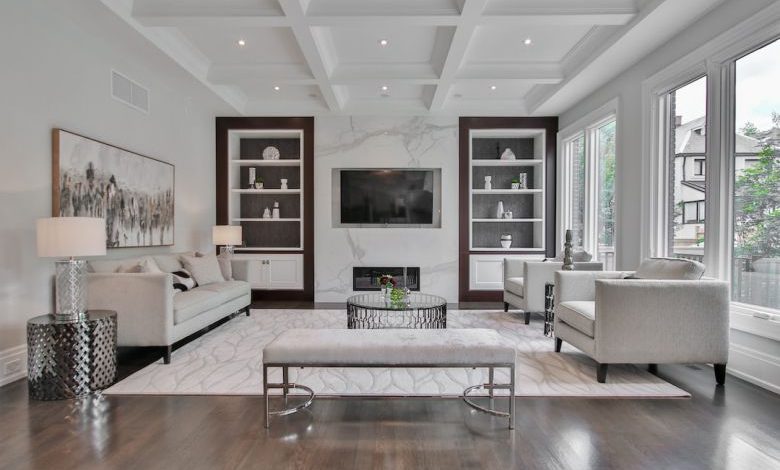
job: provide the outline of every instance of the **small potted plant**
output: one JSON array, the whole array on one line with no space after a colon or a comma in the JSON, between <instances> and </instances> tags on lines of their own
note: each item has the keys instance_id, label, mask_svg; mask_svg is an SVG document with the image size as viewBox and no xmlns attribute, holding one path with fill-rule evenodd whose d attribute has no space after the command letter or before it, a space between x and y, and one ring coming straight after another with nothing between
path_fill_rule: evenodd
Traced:
<instances>
[{"instance_id":1,"label":"small potted plant","mask_svg":"<svg viewBox=\"0 0 780 470\"><path fill-rule=\"evenodd\" d=\"M258 176L258 177L255 178L254 183L254 188L260 190L258 189L263 189L263 178Z\"/></svg>"},{"instance_id":2,"label":"small potted plant","mask_svg":"<svg viewBox=\"0 0 780 470\"><path fill-rule=\"evenodd\" d=\"M511 189L514 190L518 190L520 187L520 182L518 178L513 178L511 181Z\"/></svg>"},{"instance_id":3,"label":"small potted plant","mask_svg":"<svg viewBox=\"0 0 780 470\"><path fill-rule=\"evenodd\" d=\"M392 275L386 274L380 277L379 282L382 293L386 296L389 296L392 291L396 286L397 282Z\"/></svg>"}]
</instances>

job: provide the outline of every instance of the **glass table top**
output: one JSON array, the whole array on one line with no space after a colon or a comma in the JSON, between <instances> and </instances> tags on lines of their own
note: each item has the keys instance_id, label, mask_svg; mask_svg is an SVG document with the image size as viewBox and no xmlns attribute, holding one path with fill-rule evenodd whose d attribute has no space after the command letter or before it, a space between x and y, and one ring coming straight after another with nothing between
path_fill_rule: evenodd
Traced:
<instances>
[{"instance_id":1,"label":"glass table top","mask_svg":"<svg viewBox=\"0 0 780 470\"><path fill-rule=\"evenodd\" d=\"M347 304L350 305L368 309L387 310L405 310L422 309L439 308L446 305L447 301L442 297L434 295L417 292L411 292L406 299L395 302L380 293L373 293L359 294L352 296L347 299Z\"/></svg>"}]
</instances>

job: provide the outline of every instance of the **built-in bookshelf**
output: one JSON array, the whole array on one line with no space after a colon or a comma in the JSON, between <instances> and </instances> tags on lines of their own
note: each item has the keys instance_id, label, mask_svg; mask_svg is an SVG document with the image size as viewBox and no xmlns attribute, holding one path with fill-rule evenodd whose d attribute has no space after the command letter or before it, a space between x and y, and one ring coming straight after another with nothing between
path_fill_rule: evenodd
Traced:
<instances>
[{"instance_id":1,"label":"built-in bookshelf","mask_svg":"<svg viewBox=\"0 0 780 470\"><path fill-rule=\"evenodd\" d=\"M270 299L313 300L313 167L313 118L285 118L237 117L233 118L217 118L217 220L219 224L238 225L242 227L244 245L235 247L236 259L247 261L238 271L252 286L255 300Z\"/></svg>"},{"instance_id":2,"label":"built-in bookshelf","mask_svg":"<svg viewBox=\"0 0 780 470\"><path fill-rule=\"evenodd\" d=\"M469 251L545 252L545 167L544 163L545 129L474 129L470 131L469 154ZM512 243L508 249L501 246L502 236L512 236ZM501 159L504 153L511 155L511 159ZM499 206L503 207L502 214L498 214Z\"/></svg>"},{"instance_id":3,"label":"built-in bookshelf","mask_svg":"<svg viewBox=\"0 0 780 470\"><path fill-rule=\"evenodd\" d=\"M554 235L555 177L555 134L557 130L557 117L461 117L460 122L460 225L459 301L500 301L503 287L503 261L507 258L538 260L555 255L552 240ZM502 246L502 240L512 237L509 247ZM491 180L486 186L486 177Z\"/></svg>"}]
</instances>

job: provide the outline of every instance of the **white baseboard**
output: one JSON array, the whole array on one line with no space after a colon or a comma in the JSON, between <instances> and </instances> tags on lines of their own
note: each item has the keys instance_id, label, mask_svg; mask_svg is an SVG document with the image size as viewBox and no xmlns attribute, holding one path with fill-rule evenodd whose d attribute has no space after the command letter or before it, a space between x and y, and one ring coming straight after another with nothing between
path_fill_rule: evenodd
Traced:
<instances>
[{"instance_id":1,"label":"white baseboard","mask_svg":"<svg viewBox=\"0 0 780 470\"><path fill-rule=\"evenodd\" d=\"M27 349L26 344L0 351L0 386L2 386L27 376Z\"/></svg>"},{"instance_id":2,"label":"white baseboard","mask_svg":"<svg viewBox=\"0 0 780 470\"><path fill-rule=\"evenodd\" d=\"M773 392L780 394L780 358L745 346L732 343L730 346L729 360L727 370L730 374Z\"/></svg>"}]
</instances>

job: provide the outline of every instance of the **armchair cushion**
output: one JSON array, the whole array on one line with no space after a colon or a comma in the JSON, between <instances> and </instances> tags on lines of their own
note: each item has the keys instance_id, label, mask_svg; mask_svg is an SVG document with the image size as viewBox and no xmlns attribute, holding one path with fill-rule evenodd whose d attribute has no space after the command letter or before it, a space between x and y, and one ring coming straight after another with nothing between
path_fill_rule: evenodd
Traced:
<instances>
[{"instance_id":1,"label":"armchair cushion","mask_svg":"<svg viewBox=\"0 0 780 470\"><path fill-rule=\"evenodd\" d=\"M634 276L639 279L674 280L700 280L705 270L705 266L701 263L692 260L677 258L650 258L642 261L635 273Z\"/></svg>"},{"instance_id":2,"label":"armchair cushion","mask_svg":"<svg viewBox=\"0 0 780 470\"><path fill-rule=\"evenodd\" d=\"M595 302L589 301L568 301L557 305L556 313L561 321L576 329L582 333L592 338L594 337L595 325Z\"/></svg>"},{"instance_id":3,"label":"armchair cushion","mask_svg":"<svg viewBox=\"0 0 780 470\"><path fill-rule=\"evenodd\" d=\"M514 277L504 280L504 289L520 297L524 297L524 285L525 281L523 277Z\"/></svg>"}]
</instances>

